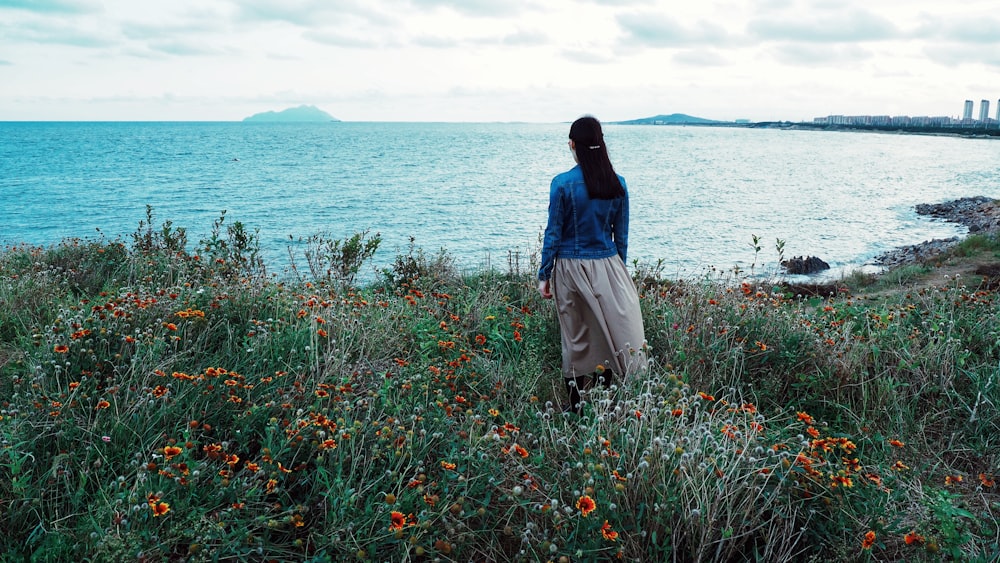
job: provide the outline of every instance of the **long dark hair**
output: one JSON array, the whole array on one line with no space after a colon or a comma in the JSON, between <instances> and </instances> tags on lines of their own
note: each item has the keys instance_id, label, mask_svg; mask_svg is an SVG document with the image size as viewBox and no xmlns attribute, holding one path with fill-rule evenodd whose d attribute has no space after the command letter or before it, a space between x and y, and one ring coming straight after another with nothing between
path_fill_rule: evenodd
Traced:
<instances>
[{"instance_id":1,"label":"long dark hair","mask_svg":"<svg viewBox=\"0 0 1000 563\"><path fill-rule=\"evenodd\" d=\"M585 116L576 120L570 127L569 138L574 142L577 161L581 168L589 197L593 199L614 199L625 195L625 191L614 170L609 158L600 123L597 119L591 116Z\"/></svg>"}]
</instances>

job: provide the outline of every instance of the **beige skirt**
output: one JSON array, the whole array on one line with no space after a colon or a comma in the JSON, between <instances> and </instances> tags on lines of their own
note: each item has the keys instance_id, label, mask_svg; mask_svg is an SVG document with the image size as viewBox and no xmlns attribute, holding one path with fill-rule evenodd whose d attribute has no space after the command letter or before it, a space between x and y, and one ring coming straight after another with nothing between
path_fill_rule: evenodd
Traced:
<instances>
[{"instance_id":1,"label":"beige skirt","mask_svg":"<svg viewBox=\"0 0 1000 563\"><path fill-rule=\"evenodd\" d=\"M628 376L646 367L644 327L636 288L621 259L616 255L605 259L557 259L553 269L551 286L557 308L562 342L562 371L565 378L584 376L604 370L611 370L619 377Z\"/></svg>"}]
</instances>

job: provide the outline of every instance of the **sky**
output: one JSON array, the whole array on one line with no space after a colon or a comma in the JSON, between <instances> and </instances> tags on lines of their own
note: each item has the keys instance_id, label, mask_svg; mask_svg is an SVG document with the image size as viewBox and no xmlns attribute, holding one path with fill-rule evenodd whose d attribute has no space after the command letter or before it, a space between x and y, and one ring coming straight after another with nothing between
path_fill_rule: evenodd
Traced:
<instances>
[{"instance_id":1,"label":"sky","mask_svg":"<svg viewBox=\"0 0 1000 563\"><path fill-rule=\"evenodd\" d=\"M982 98L990 100L990 116L995 118L1000 92L1000 4L991 0L438 0L0 0L0 121L237 121L257 113L311 104L344 121L565 122L588 113L608 122L677 112L717 120L804 121L827 115L961 116L964 100L973 99L977 118Z\"/></svg>"}]
</instances>

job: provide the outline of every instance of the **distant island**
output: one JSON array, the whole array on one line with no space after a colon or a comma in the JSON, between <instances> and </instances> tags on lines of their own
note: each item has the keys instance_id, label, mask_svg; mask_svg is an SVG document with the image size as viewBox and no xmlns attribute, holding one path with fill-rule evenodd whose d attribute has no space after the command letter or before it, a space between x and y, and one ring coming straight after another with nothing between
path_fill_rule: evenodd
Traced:
<instances>
[{"instance_id":1,"label":"distant island","mask_svg":"<svg viewBox=\"0 0 1000 563\"><path fill-rule=\"evenodd\" d=\"M255 114L249 117L244 118L242 122L295 122L299 123L308 122L339 122L340 120L335 118L329 114L311 105L302 105L297 107L289 108L279 112L271 111Z\"/></svg>"},{"instance_id":2,"label":"distant island","mask_svg":"<svg viewBox=\"0 0 1000 563\"><path fill-rule=\"evenodd\" d=\"M674 125L697 124L701 125L720 124L723 122L677 113L667 115L661 115L631 120L614 122L618 124L633 125Z\"/></svg>"}]
</instances>

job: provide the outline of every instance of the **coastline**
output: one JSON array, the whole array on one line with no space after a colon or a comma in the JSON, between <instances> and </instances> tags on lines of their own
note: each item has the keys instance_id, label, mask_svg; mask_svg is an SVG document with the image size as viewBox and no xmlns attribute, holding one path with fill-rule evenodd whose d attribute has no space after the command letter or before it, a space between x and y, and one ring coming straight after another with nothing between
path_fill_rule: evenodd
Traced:
<instances>
[{"instance_id":1,"label":"coastline","mask_svg":"<svg viewBox=\"0 0 1000 563\"><path fill-rule=\"evenodd\" d=\"M962 225L968 228L968 232L965 236L931 240L912 245L904 246L884 253L874 258L875 264L888 269L926 261L934 258L962 241L966 236L974 234L991 234L1000 231L1000 201L983 196L974 196L933 204L918 204L915 208L918 214Z\"/></svg>"}]
</instances>

